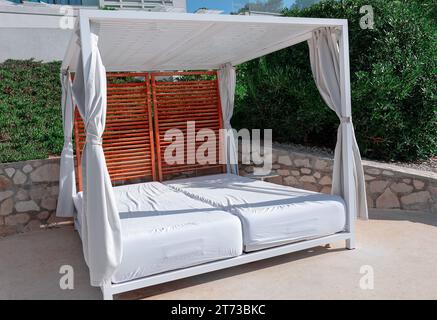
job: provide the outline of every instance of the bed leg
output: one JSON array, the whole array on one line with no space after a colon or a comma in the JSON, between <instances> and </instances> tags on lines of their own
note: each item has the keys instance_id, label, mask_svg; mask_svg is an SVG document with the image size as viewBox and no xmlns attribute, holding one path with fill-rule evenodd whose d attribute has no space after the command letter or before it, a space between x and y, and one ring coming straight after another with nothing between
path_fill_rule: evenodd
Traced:
<instances>
[{"instance_id":1,"label":"bed leg","mask_svg":"<svg viewBox=\"0 0 437 320\"><path fill-rule=\"evenodd\" d=\"M348 250L352 250L356 248L356 243L355 238L354 236L346 240L346 247Z\"/></svg>"},{"instance_id":2,"label":"bed leg","mask_svg":"<svg viewBox=\"0 0 437 320\"><path fill-rule=\"evenodd\" d=\"M110 283L106 283L106 281L103 286L101 288L103 296L103 300L113 300L113 296Z\"/></svg>"}]
</instances>

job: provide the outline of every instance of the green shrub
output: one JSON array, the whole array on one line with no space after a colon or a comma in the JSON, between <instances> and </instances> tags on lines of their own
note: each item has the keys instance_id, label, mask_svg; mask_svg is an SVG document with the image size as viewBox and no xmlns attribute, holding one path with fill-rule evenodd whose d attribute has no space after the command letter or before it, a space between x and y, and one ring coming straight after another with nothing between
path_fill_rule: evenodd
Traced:
<instances>
[{"instance_id":1,"label":"green shrub","mask_svg":"<svg viewBox=\"0 0 437 320\"><path fill-rule=\"evenodd\" d=\"M347 18L349 22L350 54L353 118L359 145L363 155L374 159L411 161L437 155L437 119L436 94L437 90L436 67L437 58L435 13L437 8L433 1L348 0L344 1L327 0L304 9L292 9L285 12L286 16L298 16L328 18ZM275 141L334 147L338 120L333 112L324 104L317 91L311 74L307 43L298 45L247 63L238 69L239 75L234 123L236 127L261 128L272 128ZM375 19L374 29L360 29L359 22L362 16L358 9L364 5L372 5Z\"/></svg>"},{"instance_id":2,"label":"green shrub","mask_svg":"<svg viewBox=\"0 0 437 320\"><path fill-rule=\"evenodd\" d=\"M363 155L372 158L390 160L413 160L425 158L437 154L437 112L436 45L437 33L435 20L437 9L434 0L419 1L359 0L333 1L328 0L304 9L290 9L285 15L327 18L347 18L349 23L353 116L358 141ZM238 80L236 92L236 105L233 122L236 128L272 128L275 141L334 147L338 122L336 116L323 102L318 93L311 75L307 44L303 43L247 63L238 68ZM60 103L61 91L59 80L60 63L41 63L30 60L24 61L9 60L0 64L0 162L45 158L50 155L59 155L62 149L63 139ZM363 30L359 27L359 7L369 4L373 6L375 17L375 28Z\"/></svg>"},{"instance_id":3,"label":"green shrub","mask_svg":"<svg viewBox=\"0 0 437 320\"><path fill-rule=\"evenodd\" d=\"M8 60L0 64L0 162L6 162L33 159L46 158L50 155L60 155L63 143L62 119L60 106L61 100L61 89L59 77L60 63L42 63L31 60L21 61Z\"/></svg>"}]
</instances>

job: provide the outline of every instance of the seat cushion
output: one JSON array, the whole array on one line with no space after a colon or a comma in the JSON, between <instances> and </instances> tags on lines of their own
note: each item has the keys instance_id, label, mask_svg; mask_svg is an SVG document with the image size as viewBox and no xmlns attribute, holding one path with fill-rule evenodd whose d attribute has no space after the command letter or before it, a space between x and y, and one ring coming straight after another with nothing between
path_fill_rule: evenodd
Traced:
<instances>
[{"instance_id":1,"label":"seat cushion","mask_svg":"<svg viewBox=\"0 0 437 320\"><path fill-rule=\"evenodd\" d=\"M252 251L288 243L320 237L336 233L344 230L346 213L344 201L340 197L313 192L251 179L229 174L214 175L176 180L164 183L175 190L183 192L194 199L202 201L213 206L234 214L240 218L243 228L243 240L245 251Z\"/></svg>"},{"instance_id":2,"label":"seat cushion","mask_svg":"<svg viewBox=\"0 0 437 320\"><path fill-rule=\"evenodd\" d=\"M242 230L240 220L231 214L189 197L180 192L176 192L158 182L151 182L117 187L114 189L121 220L123 251L122 261L112 278L114 284L163 272L187 267L222 259L238 256L242 253Z\"/></svg>"}]
</instances>

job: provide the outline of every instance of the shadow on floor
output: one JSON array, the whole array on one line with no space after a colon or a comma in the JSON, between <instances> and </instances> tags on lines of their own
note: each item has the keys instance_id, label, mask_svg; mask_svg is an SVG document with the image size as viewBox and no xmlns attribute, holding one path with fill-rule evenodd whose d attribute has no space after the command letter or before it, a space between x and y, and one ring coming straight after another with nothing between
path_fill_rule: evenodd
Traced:
<instances>
[{"instance_id":1,"label":"shadow on floor","mask_svg":"<svg viewBox=\"0 0 437 320\"><path fill-rule=\"evenodd\" d=\"M382 210L378 209L378 211L369 211L369 218L375 220L382 220L403 221L407 221L415 223L419 223L433 226L437 226L437 214L410 211L390 210Z\"/></svg>"},{"instance_id":2,"label":"shadow on floor","mask_svg":"<svg viewBox=\"0 0 437 320\"><path fill-rule=\"evenodd\" d=\"M327 246L320 246L309 249L271 258L250 263L204 274L157 285L128 292L117 295L114 298L118 300L135 299L143 299L173 291L195 286L214 281L236 276L287 263L298 260L309 258L320 255L340 251L349 251L344 248L331 248Z\"/></svg>"}]
</instances>

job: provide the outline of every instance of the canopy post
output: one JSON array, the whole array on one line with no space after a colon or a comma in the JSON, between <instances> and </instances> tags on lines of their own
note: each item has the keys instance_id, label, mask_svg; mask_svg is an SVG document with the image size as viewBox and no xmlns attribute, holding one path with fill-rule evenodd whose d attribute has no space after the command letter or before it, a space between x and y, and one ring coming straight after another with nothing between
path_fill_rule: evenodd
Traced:
<instances>
[{"instance_id":1,"label":"canopy post","mask_svg":"<svg viewBox=\"0 0 437 320\"><path fill-rule=\"evenodd\" d=\"M84 256L90 271L91 286L101 286L104 281L110 281L114 272L121 263L122 253L122 246L120 218L102 146L102 137L106 123L107 99L107 87L106 70L101 58L98 46L98 36L94 31L87 11L81 11L80 18L81 63L75 76L76 81L83 82L83 86L78 91L76 101L80 101L85 125L86 138L82 160L84 177L83 182L83 212L81 224Z\"/></svg>"},{"instance_id":2,"label":"canopy post","mask_svg":"<svg viewBox=\"0 0 437 320\"><path fill-rule=\"evenodd\" d=\"M78 67L83 67L83 74L85 75L87 71L87 65L91 57L91 35L90 20L83 10L80 10L79 15L80 37L81 49L83 65ZM85 83L84 84L85 88L88 87L84 76Z\"/></svg>"},{"instance_id":3,"label":"canopy post","mask_svg":"<svg viewBox=\"0 0 437 320\"><path fill-rule=\"evenodd\" d=\"M221 66L218 72L219 90L222 115L223 119L224 133L223 141L224 141L226 163L227 173L238 175L238 163L237 146L233 130L230 122L233 114L235 98L236 78L236 72L232 63L228 62Z\"/></svg>"},{"instance_id":4,"label":"canopy post","mask_svg":"<svg viewBox=\"0 0 437 320\"><path fill-rule=\"evenodd\" d=\"M77 68L83 68L83 75L87 74L87 65L91 58L91 34L90 21L87 15L86 16L84 11L80 10L79 13L79 21L80 43L80 53L82 56L82 65L78 65ZM83 169L82 165L79 166L78 174L79 190L84 192L83 185L85 183L83 180ZM84 88L88 87L87 86L86 79L84 76ZM77 127L75 125L75 136L78 137ZM86 118L86 113L87 111L85 107L83 116ZM82 161L82 158L78 156L77 161ZM85 126L85 120L80 118L80 121L83 121ZM83 150L78 154L82 154ZM79 144L76 144L77 149Z\"/></svg>"},{"instance_id":5,"label":"canopy post","mask_svg":"<svg viewBox=\"0 0 437 320\"><path fill-rule=\"evenodd\" d=\"M356 206L356 191L354 179L353 144L353 138L352 125L342 125L342 145L343 149L342 156L342 164L343 193L347 208L346 223L346 231L351 234L351 238L346 241L346 247L349 249L355 249L355 228ZM351 119L351 100L349 51L348 28L347 21L345 21L341 29L341 33L339 41L340 65L341 102L342 112L346 119Z\"/></svg>"}]
</instances>

